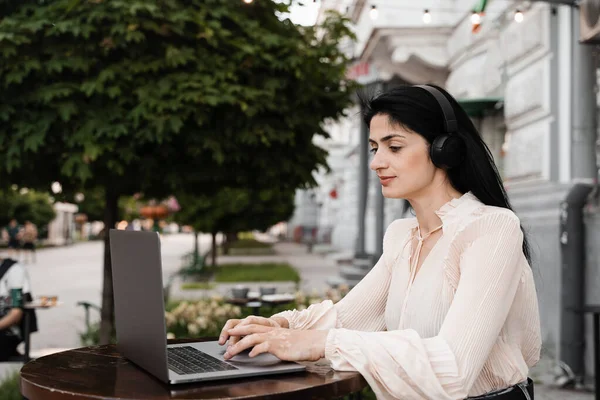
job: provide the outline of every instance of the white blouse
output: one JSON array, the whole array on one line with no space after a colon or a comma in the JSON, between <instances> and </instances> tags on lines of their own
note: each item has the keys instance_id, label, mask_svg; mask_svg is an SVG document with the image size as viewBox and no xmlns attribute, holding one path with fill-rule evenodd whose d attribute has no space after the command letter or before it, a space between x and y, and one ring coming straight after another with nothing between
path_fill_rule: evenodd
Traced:
<instances>
[{"instance_id":1,"label":"white blouse","mask_svg":"<svg viewBox=\"0 0 600 400\"><path fill-rule=\"evenodd\" d=\"M11 266L0 281L0 297L6 297L10 296L10 290L12 289L21 288L23 293L30 293L30 281L28 273L22 264L16 263ZM18 326L11 326L10 328L16 336L21 334Z\"/></svg>"},{"instance_id":2,"label":"white blouse","mask_svg":"<svg viewBox=\"0 0 600 400\"><path fill-rule=\"evenodd\" d=\"M518 217L508 209L484 205L470 192L447 203L435 212L443 222L442 235L427 256L412 282L410 269L413 241L417 233L417 218L399 219L390 224L384 237L383 254L375 266L342 300L335 304L328 300L301 311L286 311L275 315L287 318L291 329L314 329L329 330L326 343L325 356L336 371L360 371L380 399L463 399L511 386L527 379L529 368L539 361L541 346L541 333L537 298L532 271L522 251L523 238Z\"/></svg>"}]
</instances>

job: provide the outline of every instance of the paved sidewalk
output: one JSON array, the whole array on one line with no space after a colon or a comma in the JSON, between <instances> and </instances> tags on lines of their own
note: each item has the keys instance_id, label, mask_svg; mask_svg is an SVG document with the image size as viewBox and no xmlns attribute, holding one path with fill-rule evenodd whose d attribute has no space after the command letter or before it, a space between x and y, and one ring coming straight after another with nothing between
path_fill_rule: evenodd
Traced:
<instances>
[{"instance_id":1,"label":"paved sidewalk","mask_svg":"<svg viewBox=\"0 0 600 400\"><path fill-rule=\"evenodd\" d=\"M101 304L103 276L103 242L99 241L78 243L67 247L48 248L37 250L37 263L25 265L31 280L33 296L50 295L57 295L61 306L51 309L37 311L39 331L31 335L31 351L49 348L72 348L81 347L79 333L85 331L84 308L75 304L80 301L87 301L97 305ZM180 268L183 255L193 250L193 234L172 234L161 236L161 249L163 265L163 281ZM21 364L0 363L0 380L8 370L19 369ZM210 235L202 235L200 248L205 249L209 248L211 239ZM91 309L91 320L98 320L99 314Z\"/></svg>"},{"instance_id":2,"label":"paved sidewalk","mask_svg":"<svg viewBox=\"0 0 600 400\"><path fill-rule=\"evenodd\" d=\"M301 288L304 292L309 294L315 291L321 296L329 287L326 282L327 278L333 275L338 275L339 269L334 260L320 254L308 253L307 246L295 243L287 242L282 242L274 245L274 250L287 262L295 268L299 272L301 279Z\"/></svg>"}]
</instances>

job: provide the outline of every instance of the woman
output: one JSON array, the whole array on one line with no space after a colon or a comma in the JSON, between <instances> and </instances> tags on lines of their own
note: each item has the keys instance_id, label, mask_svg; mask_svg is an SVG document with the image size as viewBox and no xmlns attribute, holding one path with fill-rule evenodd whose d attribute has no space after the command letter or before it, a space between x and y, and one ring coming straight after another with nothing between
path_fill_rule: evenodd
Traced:
<instances>
[{"instance_id":1,"label":"woman","mask_svg":"<svg viewBox=\"0 0 600 400\"><path fill-rule=\"evenodd\" d=\"M364 118L369 128L373 158L370 166L379 176L384 197L407 199L417 217L397 220L388 227L384 239L382 256L367 276L339 302L324 301L300 312L295 310L277 314L268 319L255 317L228 321L221 332L220 343L230 342L224 359L228 359L252 346L251 357L266 351L284 360L317 360L325 356L336 370L361 372L380 399L533 399L533 384L527 378L529 368L539 361L541 345L539 313L528 244L517 217L512 210L491 154L467 115L454 99L443 89L431 86L410 86L391 89L368 102Z\"/></svg>"}]
</instances>

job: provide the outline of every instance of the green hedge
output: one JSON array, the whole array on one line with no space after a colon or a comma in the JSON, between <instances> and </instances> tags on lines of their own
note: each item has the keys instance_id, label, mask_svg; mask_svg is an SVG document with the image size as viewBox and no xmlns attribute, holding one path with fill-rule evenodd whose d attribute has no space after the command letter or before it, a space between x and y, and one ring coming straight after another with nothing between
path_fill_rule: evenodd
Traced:
<instances>
[{"instance_id":1,"label":"green hedge","mask_svg":"<svg viewBox=\"0 0 600 400\"><path fill-rule=\"evenodd\" d=\"M19 379L20 376L18 371L5 376L4 380L0 381L0 400L21 400L20 388Z\"/></svg>"}]
</instances>

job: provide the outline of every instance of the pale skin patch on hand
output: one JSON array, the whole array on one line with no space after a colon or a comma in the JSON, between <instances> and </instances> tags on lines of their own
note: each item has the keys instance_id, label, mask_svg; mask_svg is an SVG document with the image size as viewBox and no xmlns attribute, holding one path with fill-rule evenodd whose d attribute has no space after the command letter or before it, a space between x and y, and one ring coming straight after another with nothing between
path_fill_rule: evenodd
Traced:
<instances>
[{"instance_id":1,"label":"pale skin patch on hand","mask_svg":"<svg viewBox=\"0 0 600 400\"><path fill-rule=\"evenodd\" d=\"M316 361L324 356L325 343L328 331L318 330L299 331L282 328L272 328L265 333L265 326L255 325L250 325L239 328L238 332L242 331L247 334L242 340L228 348L224 356L226 360L230 359L236 355L252 347L250 357L267 352L272 354L282 360L291 361Z\"/></svg>"}]
</instances>

